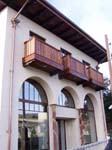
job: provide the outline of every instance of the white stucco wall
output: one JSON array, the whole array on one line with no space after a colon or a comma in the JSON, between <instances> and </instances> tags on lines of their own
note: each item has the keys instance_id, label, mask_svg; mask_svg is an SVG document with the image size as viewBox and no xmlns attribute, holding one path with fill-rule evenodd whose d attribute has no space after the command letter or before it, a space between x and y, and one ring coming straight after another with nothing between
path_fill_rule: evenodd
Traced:
<instances>
[{"instance_id":1,"label":"white stucco wall","mask_svg":"<svg viewBox=\"0 0 112 150\"><path fill-rule=\"evenodd\" d=\"M6 138L6 134L7 130L6 132L7 127L6 120L7 119L3 118L2 117L5 111L7 114L7 103L9 102L5 101L5 105L4 106L4 101L3 96L4 98L3 93L3 91L7 90L3 88L4 80L3 82L4 77L4 73L5 61L5 55L6 39L6 34L7 18L7 11L9 10L5 9L4 11L0 12L0 145L2 146L1 142L2 143L7 142L7 139L4 138ZM4 120L4 122L2 125L2 121ZM7 81L4 82L7 83Z\"/></svg>"},{"instance_id":2,"label":"white stucco wall","mask_svg":"<svg viewBox=\"0 0 112 150\"><path fill-rule=\"evenodd\" d=\"M18 97L20 88L22 84L26 79L31 78L35 79L36 81L40 83L45 90L48 98L49 108L50 112L51 111L50 106L50 104L57 104L58 96L60 92L63 88L65 88L70 92L74 99L75 104L77 109L83 108L84 99L86 94L88 94L92 95L92 100L94 104L95 112L96 124L98 139L102 140L105 139L104 124L102 116L102 111L100 97L99 92L95 92L93 89L86 87L87 88L82 87L82 85L77 86L74 82L66 80L59 80L58 76L56 75L51 77L49 74L40 70L36 69L30 67L24 68L22 64L22 58L24 55L24 41L28 40L29 38L29 32L30 30L46 38L46 42L59 49L61 47L66 49L72 53L74 57L82 61L83 59L87 61L94 67L96 66L96 61L91 58L85 54L81 52L66 42L62 40L56 36L45 29L44 29L30 20L22 16L19 16L20 23L17 25L16 32L16 41L15 45L14 62L14 71L13 98L13 106L12 115L13 113L12 122L12 146L11 150L17 150L18 134ZM1 124L0 133L0 146L2 146L2 149L5 150L7 149L7 140L6 140L8 135L7 131L8 127L8 111L9 105L8 107L9 96L10 80L9 76L10 70L11 55L12 43L12 31L11 18L15 16L16 12L9 8L6 8L3 12L5 15L4 23L7 25L6 31L6 38L4 35L4 38L3 43L5 42L5 46L3 45L2 50L3 48L4 53L1 55L5 56L0 61L2 65L0 69L3 68L2 75L0 78L0 85L2 82L1 93L2 93L1 98L2 102L1 105L1 109L2 115L0 119L2 120ZM80 134L79 123L78 118L75 122L76 123L74 132L73 136L77 142L77 146L80 145ZM52 125L50 125L50 139L52 136ZM50 144L51 150L52 150L53 144L52 138ZM75 144L72 140L71 143L72 147L76 145ZM70 130L68 125L68 136ZM75 134L76 133L79 135L75 136ZM73 123L73 122L71 122L71 127ZM70 147L70 145L68 142L68 146ZM4 28L5 31L5 25L3 28ZM6 23L7 20L7 24Z\"/></svg>"},{"instance_id":3,"label":"white stucco wall","mask_svg":"<svg viewBox=\"0 0 112 150\"><path fill-rule=\"evenodd\" d=\"M3 10L5 11L0 12L0 34L1 32L0 37L0 112L1 110L1 100L2 92L1 94L2 88L2 83L3 79L2 81L3 77L3 72L4 58L5 47L6 39L6 32L7 18L7 9Z\"/></svg>"}]
</instances>

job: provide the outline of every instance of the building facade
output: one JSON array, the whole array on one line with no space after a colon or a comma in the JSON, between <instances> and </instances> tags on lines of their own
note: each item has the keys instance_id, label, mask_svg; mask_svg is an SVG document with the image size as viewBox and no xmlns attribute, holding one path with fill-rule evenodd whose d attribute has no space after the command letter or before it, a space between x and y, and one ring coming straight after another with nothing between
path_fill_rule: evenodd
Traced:
<instances>
[{"instance_id":1,"label":"building facade","mask_svg":"<svg viewBox=\"0 0 112 150\"><path fill-rule=\"evenodd\" d=\"M79 147L82 145L89 145L87 144L102 142L97 149L103 150L105 146L106 134L106 128L102 94L101 90L103 89L103 75L98 70L96 66L100 63L106 61L106 52L104 48L83 31L64 16L48 3L44 1L28 1L28 2L19 15L17 15L17 11L23 6L24 0L11 2L3 0L0 3L1 12L0 13L0 48L1 52L0 57L0 120L0 145L3 150L63 150L67 150Z\"/></svg>"}]
</instances>

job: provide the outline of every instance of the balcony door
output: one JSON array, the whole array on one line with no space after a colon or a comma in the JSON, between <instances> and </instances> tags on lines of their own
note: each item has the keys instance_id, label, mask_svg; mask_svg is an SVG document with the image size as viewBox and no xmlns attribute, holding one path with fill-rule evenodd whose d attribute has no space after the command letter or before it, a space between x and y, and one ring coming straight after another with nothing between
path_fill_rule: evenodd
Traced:
<instances>
[{"instance_id":1,"label":"balcony door","mask_svg":"<svg viewBox=\"0 0 112 150\"><path fill-rule=\"evenodd\" d=\"M65 120L57 120L58 134L58 150L66 150L66 135L65 124Z\"/></svg>"}]
</instances>

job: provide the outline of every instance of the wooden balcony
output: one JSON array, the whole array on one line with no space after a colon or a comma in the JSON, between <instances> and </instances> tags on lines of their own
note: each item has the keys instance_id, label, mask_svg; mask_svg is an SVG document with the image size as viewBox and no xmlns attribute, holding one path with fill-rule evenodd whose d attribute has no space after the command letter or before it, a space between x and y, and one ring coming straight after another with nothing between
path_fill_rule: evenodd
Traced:
<instances>
[{"instance_id":1,"label":"wooden balcony","mask_svg":"<svg viewBox=\"0 0 112 150\"><path fill-rule=\"evenodd\" d=\"M43 70L51 74L52 75L57 73L63 70L63 64L61 55L61 51L58 50L50 45L46 43L40 39L34 36L31 40L29 40L24 43L25 47L25 54L23 59L23 63L24 67L29 66Z\"/></svg>"},{"instance_id":2,"label":"wooden balcony","mask_svg":"<svg viewBox=\"0 0 112 150\"><path fill-rule=\"evenodd\" d=\"M88 81L87 85L95 89L96 90L100 90L104 88L104 85L103 74L94 69L90 67L91 68L88 68L89 82Z\"/></svg>"},{"instance_id":3,"label":"wooden balcony","mask_svg":"<svg viewBox=\"0 0 112 150\"><path fill-rule=\"evenodd\" d=\"M101 73L90 67L88 68L85 66L86 65L76 59L73 58L69 55L68 55L63 57L64 71L59 74L60 78L64 78L69 80L74 81L78 84L83 84L83 86L87 86L92 88L96 90L100 90L103 89L104 85L103 77L102 73Z\"/></svg>"},{"instance_id":4,"label":"wooden balcony","mask_svg":"<svg viewBox=\"0 0 112 150\"><path fill-rule=\"evenodd\" d=\"M86 68L84 64L77 60L73 58L69 55L68 55L64 57L63 56L64 70L60 75L60 78L64 78L69 80L74 81L78 84L80 84L86 81L89 81L88 74L88 70L86 70Z\"/></svg>"},{"instance_id":5,"label":"wooden balcony","mask_svg":"<svg viewBox=\"0 0 112 150\"><path fill-rule=\"evenodd\" d=\"M29 40L24 43L25 47L25 55L24 53L23 63L24 67L30 66L35 68L40 69L47 72L51 75L58 73L61 80L62 78L74 81L78 84L83 84L83 86L88 86L95 89L95 90L99 90L103 89L104 83L103 79L103 75L101 73L90 67L91 68L86 68L86 67L83 63L76 59L71 57L72 56L68 54L67 56L62 57L61 51L46 43L40 39L34 36L33 38Z\"/></svg>"}]
</instances>

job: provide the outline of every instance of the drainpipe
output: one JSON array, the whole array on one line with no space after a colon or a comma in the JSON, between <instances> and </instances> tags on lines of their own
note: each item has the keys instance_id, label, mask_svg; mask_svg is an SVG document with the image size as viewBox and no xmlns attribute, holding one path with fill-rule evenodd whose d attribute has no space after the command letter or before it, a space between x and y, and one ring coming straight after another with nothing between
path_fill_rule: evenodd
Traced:
<instances>
[{"instance_id":1,"label":"drainpipe","mask_svg":"<svg viewBox=\"0 0 112 150\"><path fill-rule=\"evenodd\" d=\"M11 56L10 71L9 69L10 76L9 95L9 107L8 111L9 109L8 116L8 137L7 150L11 150L11 141L12 125L12 113L13 97L13 85L14 69L14 59L15 47L16 31L16 27L19 22L19 20L17 19L20 14L27 4L28 4L29 0L26 0L23 5L14 18L11 19L12 27L12 43Z\"/></svg>"}]
</instances>

